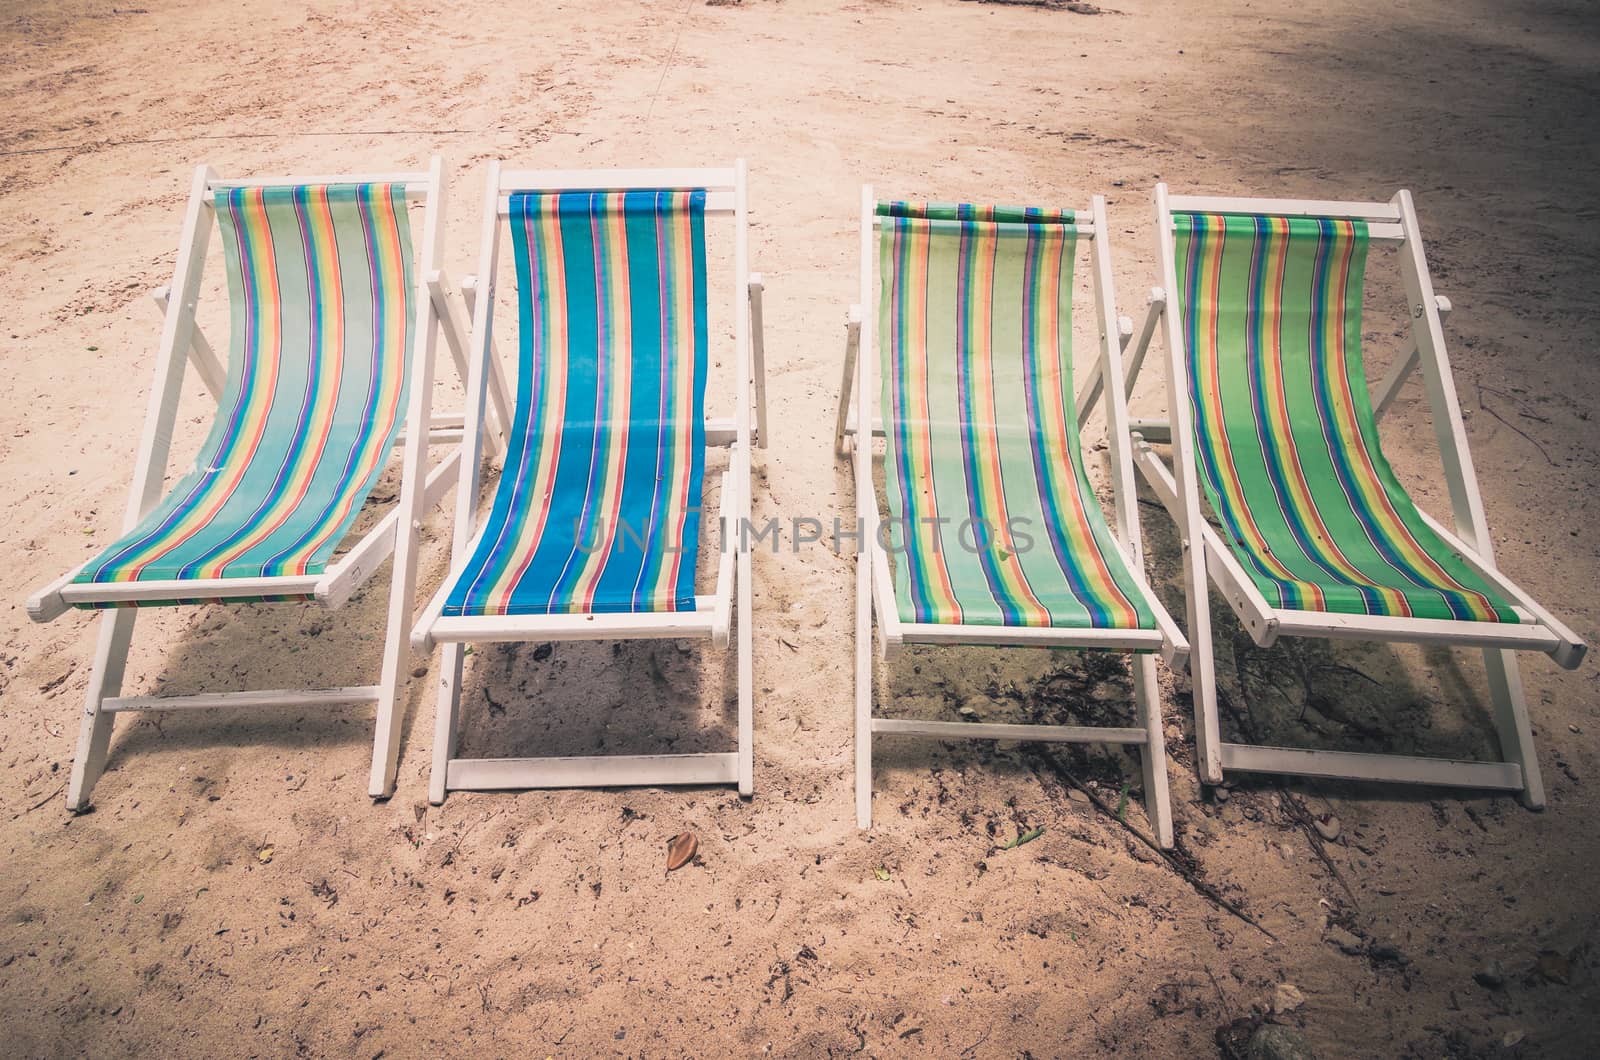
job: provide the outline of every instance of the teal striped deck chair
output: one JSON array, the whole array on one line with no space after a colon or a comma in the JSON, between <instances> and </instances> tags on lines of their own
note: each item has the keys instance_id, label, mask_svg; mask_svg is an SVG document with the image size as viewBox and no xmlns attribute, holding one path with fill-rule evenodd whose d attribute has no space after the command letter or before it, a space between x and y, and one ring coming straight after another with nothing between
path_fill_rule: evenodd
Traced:
<instances>
[{"instance_id":1,"label":"teal striped deck chair","mask_svg":"<svg viewBox=\"0 0 1600 1060\"><path fill-rule=\"evenodd\" d=\"M739 529L749 524L752 443L766 443L759 278L747 272L746 174L742 161L727 169L615 171L510 171L492 163L485 202L465 446L468 472L460 482L451 571L412 632L419 651L443 645L442 677L429 797L440 804L449 790L733 783L746 796L753 788L753 736L750 557ZM468 643L695 637L725 648L732 637L737 660L737 750L725 753L523 758L458 758L456 754L465 647ZM518 353L515 409L503 468L486 513L479 518L477 442L486 366L499 362L490 338L501 232L508 232L516 280ZM726 358L713 356L707 300L727 282L708 266L707 228L719 218L732 218L735 345ZM721 524L701 514L707 448L728 447L730 467L720 477ZM706 395L710 365L731 362L734 411L728 419L707 419ZM713 587L700 588L701 538L708 532L721 539Z\"/></svg>"},{"instance_id":2,"label":"teal striped deck chair","mask_svg":"<svg viewBox=\"0 0 1600 1060\"><path fill-rule=\"evenodd\" d=\"M862 304L851 311L836 440L841 456L852 438L859 520L856 689L857 824L870 827L873 735L1117 743L1141 747L1146 808L1159 844L1173 843L1154 652L1181 668L1188 644L1145 581L1132 468L1126 439L1121 344L1125 321L1117 315L1103 199L1096 195L1088 211L877 201L864 190L862 222ZM1120 728L900 719L873 717L873 620L885 655L908 643L1101 649L1132 652L1136 725ZM1075 399L1072 359L1074 271L1080 243L1088 249L1098 336L1094 367ZM1088 479L1079 434L1084 419L1103 397L1107 409L1115 523L1108 523ZM883 436L887 515L880 514L873 476L874 436Z\"/></svg>"},{"instance_id":3,"label":"teal striped deck chair","mask_svg":"<svg viewBox=\"0 0 1600 1060\"><path fill-rule=\"evenodd\" d=\"M1218 784L1227 770L1516 791L1533 808L1545 799L1513 650L1542 650L1567 669L1578 666L1587 648L1575 634L1501 573L1495 562L1443 338L1442 319L1450 304L1433 290L1410 194L1402 190L1385 204L1173 196L1160 184L1156 196L1162 282L1130 361L1136 376L1159 324L1168 353L1169 420L1131 422L1138 468L1164 502L1191 546L1185 556L1199 770L1203 782ZM1482 647L1504 761L1488 762L1241 744L1221 740L1208 603L1213 580L1257 645L1270 646L1282 635ZM1421 369L1453 509L1451 529L1423 512L1400 483L1383 452L1377 423L1413 370ZM1411 317L1412 346L1369 391L1361 347L1365 269L1372 246L1396 246ZM1153 452L1150 442L1171 444L1171 467Z\"/></svg>"},{"instance_id":4,"label":"teal striped deck chair","mask_svg":"<svg viewBox=\"0 0 1600 1060\"><path fill-rule=\"evenodd\" d=\"M105 611L67 800L74 810L84 809L106 760L114 715L124 711L211 707L253 708L375 703L377 720L370 789L375 797L392 791L400 736L394 713L403 685L416 572L414 522L451 483L460 463L455 453L427 474L426 446L450 439L431 425L432 359L441 322L453 346L464 350L465 304L451 301L439 269L442 163L437 157L427 171L366 177L224 180L204 166L195 175L172 285L156 295L165 312L153 399L141 442L123 536L30 599L29 614L42 623L77 608ZM137 608L215 602L314 602L337 608L392 554L391 608L378 684L327 689L232 692L183 696L122 696L120 686ZM162 493L186 364L191 360L216 403L216 415L189 471ZM224 258L231 317L226 368L194 321L212 220ZM350 542L346 542L392 452L404 447L399 503ZM421 244L414 244L409 201L423 204ZM403 426L423 424L400 442Z\"/></svg>"}]
</instances>

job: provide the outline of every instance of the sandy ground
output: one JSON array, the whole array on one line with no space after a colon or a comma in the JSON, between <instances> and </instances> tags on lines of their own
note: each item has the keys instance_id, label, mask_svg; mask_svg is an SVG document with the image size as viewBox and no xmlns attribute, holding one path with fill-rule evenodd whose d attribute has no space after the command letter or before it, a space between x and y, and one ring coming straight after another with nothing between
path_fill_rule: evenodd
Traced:
<instances>
[{"instance_id":1,"label":"sandy ground","mask_svg":"<svg viewBox=\"0 0 1600 1060\"><path fill-rule=\"evenodd\" d=\"M849 479L828 445L845 305L857 287L854 212L862 179L893 195L1073 205L1108 192L1123 312L1133 313L1153 276L1150 187L1354 198L1416 192L1438 285L1459 307L1447 326L1500 563L1586 637L1597 632L1595 270L1600 258L1595 154L1600 21L1587 3L1334 0L1314 6L1124 0L1102 15L972 3L646 2L520 6L465 1L203 5L141 0L146 6L4 4L0 20L0 325L8 399L0 410L0 636L0 1049L7 1055L708 1055L1216 1055L1216 1033L1293 983L1305 1004L1281 1015L1323 1056L1581 1055L1596 1048L1595 872L1600 670L1524 662L1551 807L1535 816L1508 799L1351 786L1244 783L1216 802L1194 782L1187 682L1164 676L1180 862L1264 928L1227 914L1061 781L1066 769L1114 805L1132 780L1128 825L1145 829L1133 764L1086 749L1050 762L1027 748L881 742L874 831L854 829L850 791L850 566L822 549L756 556L757 797L712 790L454 795L438 810L425 807L432 682L412 681L397 796L376 806L364 795L371 727L365 713L151 716L120 724L92 815L70 818L62 798L94 634L87 616L31 626L24 595L111 538L119 524L159 326L144 292L168 279L190 166L206 160L225 173L395 169L444 151L453 168L449 266L471 269L484 158L554 166L694 164L747 156L752 170L755 266L766 273L775 445L759 457L758 515L849 514ZM667 644L486 650L473 661L463 742L475 754L726 747L732 722L724 657ZM1359 647L1257 651L1217 612L1231 727L1289 743L1464 755L1495 752L1480 668L1465 656ZM379 579L338 615L292 606L151 613L141 619L127 687L137 690L371 681L385 594ZM1123 670L1067 654L910 652L888 674L886 713L1117 720ZM1445 508L1419 385L1412 383L1385 429L1389 453L1426 506ZM1158 508L1143 505L1155 576L1176 610L1175 542ZM449 517L429 519L422 593L442 577ZM664 841L684 828L701 836L700 861L664 875ZM1398 317L1368 320L1370 373L1397 352ZM207 402L191 376L178 449L198 444ZM1329 813L1342 832L1324 844L1307 823ZM1034 843L999 849L1021 827L1045 828ZM1135 411L1163 407L1145 387ZM1497 962L1502 985L1473 978Z\"/></svg>"}]
</instances>

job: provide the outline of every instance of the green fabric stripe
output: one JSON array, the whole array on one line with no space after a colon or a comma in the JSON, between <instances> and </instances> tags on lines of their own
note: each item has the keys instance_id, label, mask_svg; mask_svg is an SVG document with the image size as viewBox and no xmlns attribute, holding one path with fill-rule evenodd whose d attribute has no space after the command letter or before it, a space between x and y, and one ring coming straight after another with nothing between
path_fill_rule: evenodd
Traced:
<instances>
[{"instance_id":1,"label":"green fabric stripe","mask_svg":"<svg viewBox=\"0 0 1600 1060\"><path fill-rule=\"evenodd\" d=\"M895 579L900 615L904 621L1087 628L1107 626L1105 601L1121 600L1130 625L1153 629L1153 616L1114 548L1111 533L1084 477L1073 418L1070 365L1072 256L1070 232L1060 265L1029 287L1025 284L1030 237L1048 225L958 220L973 208L897 209L905 204L880 204L880 306L881 399L888 437L886 464L888 512L896 548ZM1088 497L1086 525L1066 554L1066 570L1050 545L1047 509L1040 490L1036 446L1046 460L1063 461L1058 476ZM961 327L979 328L985 307L991 316L987 338L992 357L987 382L993 389L993 418L967 419L959 384L965 364L971 399L982 390L977 348L963 339ZM1039 423L1027 396L1030 364L1053 364L1056 420ZM1060 317L1057 348L1043 352L1030 337L1029 312L1041 296ZM1016 534L993 541L989 556L981 555L985 534L971 523L971 510L996 533L1004 529L1003 512ZM941 525L908 535L904 520L927 512L935 502ZM994 481L987 459L997 460L1002 493L982 494L980 486ZM922 393L927 396L928 422L915 422L912 414ZM906 381L925 376L925 390L913 394ZM925 281L916 282L923 269L917 244L926 245ZM988 262L993 261L992 283L982 281ZM960 285L964 267L972 279L965 290ZM1046 447L1044 438L1070 440Z\"/></svg>"},{"instance_id":2,"label":"green fabric stripe","mask_svg":"<svg viewBox=\"0 0 1600 1060\"><path fill-rule=\"evenodd\" d=\"M1425 524L1382 453L1366 387L1360 345L1365 226L1317 219L1178 214L1175 250L1180 271L1179 306L1189 350L1190 385L1201 480L1231 547L1265 597L1280 606L1345 613L1514 622L1517 615Z\"/></svg>"}]
</instances>

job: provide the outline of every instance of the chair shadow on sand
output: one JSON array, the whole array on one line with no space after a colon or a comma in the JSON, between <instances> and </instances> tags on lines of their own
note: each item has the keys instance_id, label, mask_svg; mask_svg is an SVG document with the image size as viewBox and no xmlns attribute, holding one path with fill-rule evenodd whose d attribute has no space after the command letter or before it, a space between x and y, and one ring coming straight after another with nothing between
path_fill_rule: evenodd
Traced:
<instances>
[{"instance_id":1,"label":"chair shadow on sand","mask_svg":"<svg viewBox=\"0 0 1600 1060\"><path fill-rule=\"evenodd\" d=\"M472 757L497 757L713 752L727 750L736 738L735 655L694 641L639 641L479 644L466 656L459 753ZM142 681L131 666L124 693L178 695L200 690L244 690L316 681L326 685L361 685L377 681L388 598L390 562L386 562L343 608L330 612L310 603L228 604L142 614L136 642L159 646L154 675ZM364 771L372 740L373 712L359 705L322 708L273 708L256 711L188 710L136 714L121 721L113 738L107 770L148 752L160 756L206 754L208 781L225 780L233 749L260 744L291 753L339 747L352 751L348 772ZM436 700L435 660L412 655L402 669L409 674L430 663L423 677L410 676L401 720L403 761L427 762ZM439 511L426 519L424 577L419 579L416 607L420 609L441 576L425 577L439 555L448 549L449 522ZM379 482L349 538L354 539L386 511L399 482L392 466ZM701 573L715 572L716 533L702 544ZM353 775L345 780L360 789L364 781Z\"/></svg>"},{"instance_id":2,"label":"chair shadow on sand","mask_svg":"<svg viewBox=\"0 0 1600 1060\"><path fill-rule=\"evenodd\" d=\"M1496 757L1495 727L1477 654L1433 646L1406 648L1375 642L1283 638L1272 648L1257 648L1221 595L1213 592L1211 602L1224 740L1299 748L1492 760ZM1125 656L1049 649L909 647L882 669L875 696L884 716L940 720L1086 725L1136 725ZM879 737L879 768L916 775L934 766L968 765L997 773L1024 774L1037 768L1017 744L939 741L936 752L919 742ZM1176 528L1153 493L1140 479L1140 506L1150 584L1175 617L1185 613L1180 548ZM1455 789L1234 773L1227 783L1246 788L1285 785L1303 793L1404 801L1469 794ZM1114 790L1127 783L1132 807L1143 791L1134 751L1092 744L1056 746L1055 753L1081 778ZM1164 676L1163 716L1169 729L1168 752L1177 770L1193 772L1192 705L1187 674L1170 683ZM1182 740L1169 738L1174 722L1185 732Z\"/></svg>"}]
</instances>

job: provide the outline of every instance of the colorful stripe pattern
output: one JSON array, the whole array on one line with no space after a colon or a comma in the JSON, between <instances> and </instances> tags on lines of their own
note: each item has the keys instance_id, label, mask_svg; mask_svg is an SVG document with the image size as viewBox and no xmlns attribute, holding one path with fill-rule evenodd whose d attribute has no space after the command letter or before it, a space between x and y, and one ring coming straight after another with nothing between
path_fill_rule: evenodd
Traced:
<instances>
[{"instance_id":1,"label":"colorful stripe pattern","mask_svg":"<svg viewBox=\"0 0 1600 1060\"><path fill-rule=\"evenodd\" d=\"M701 488L704 464L704 384L707 358L706 269L703 191L517 193L510 198L510 221L519 292L520 357L517 406L505 466L490 514L446 597L445 616L692 611L699 544Z\"/></svg>"},{"instance_id":2,"label":"colorful stripe pattern","mask_svg":"<svg viewBox=\"0 0 1600 1060\"><path fill-rule=\"evenodd\" d=\"M1365 381L1360 344L1363 279L1368 237L1364 221L1177 213L1175 241L1197 455L1205 491L1235 554L1269 603L1289 609L1424 618L1516 622L1511 607L1426 526L1383 455Z\"/></svg>"},{"instance_id":3,"label":"colorful stripe pattern","mask_svg":"<svg viewBox=\"0 0 1600 1060\"><path fill-rule=\"evenodd\" d=\"M888 526L883 536L892 551L900 616L905 622L1079 628L1154 628L1153 614L1122 559L1084 472L1071 385L1071 307L1075 236L1071 211L894 202L879 204L881 401L887 436Z\"/></svg>"},{"instance_id":4,"label":"colorful stripe pattern","mask_svg":"<svg viewBox=\"0 0 1600 1060\"><path fill-rule=\"evenodd\" d=\"M214 422L190 473L129 533L84 568L76 582L114 582L294 576L320 573L350 527L386 463L404 413L413 322L410 231L403 185L373 184L223 189L215 193L214 204L222 239L232 315L228 380Z\"/></svg>"}]
</instances>

